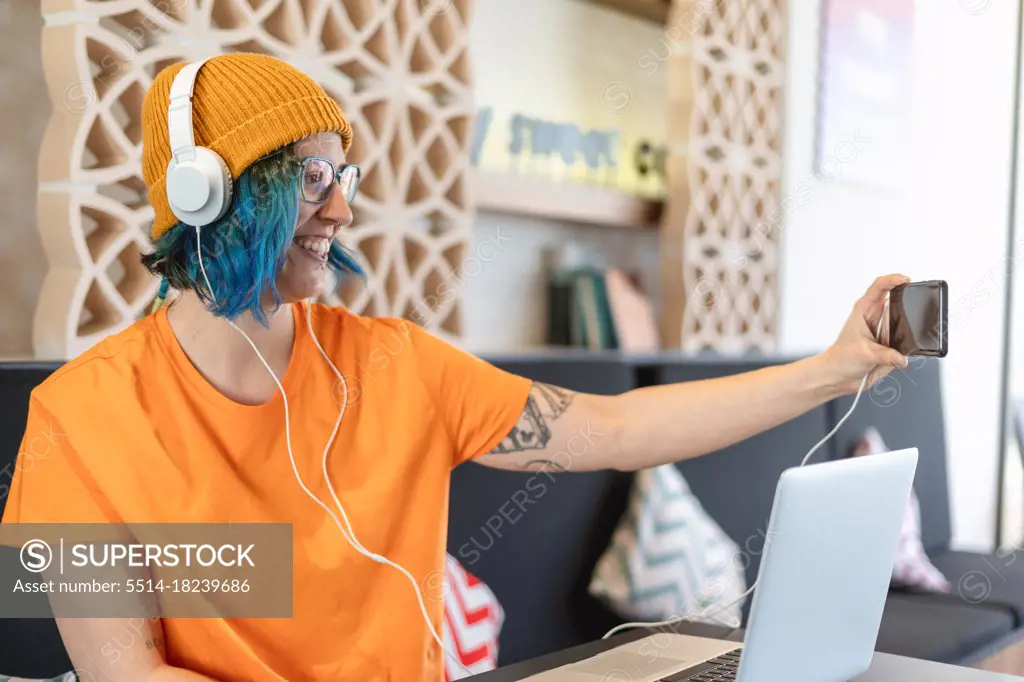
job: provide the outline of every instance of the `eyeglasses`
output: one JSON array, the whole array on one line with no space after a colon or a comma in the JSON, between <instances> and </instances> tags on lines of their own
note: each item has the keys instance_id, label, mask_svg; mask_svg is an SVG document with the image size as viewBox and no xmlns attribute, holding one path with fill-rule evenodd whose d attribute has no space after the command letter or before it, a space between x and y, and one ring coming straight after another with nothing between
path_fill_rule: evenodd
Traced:
<instances>
[{"instance_id":1,"label":"eyeglasses","mask_svg":"<svg viewBox=\"0 0 1024 682\"><path fill-rule=\"evenodd\" d=\"M329 160L319 157L306 157L299 161L302 170L301 179L301 187L303 199L312 203L323 203L328 197L334 182L338 184L347 203L352 204L358 191L362 172L358 165L345 164L338 170Z\"/></svg>"}]
</instances>

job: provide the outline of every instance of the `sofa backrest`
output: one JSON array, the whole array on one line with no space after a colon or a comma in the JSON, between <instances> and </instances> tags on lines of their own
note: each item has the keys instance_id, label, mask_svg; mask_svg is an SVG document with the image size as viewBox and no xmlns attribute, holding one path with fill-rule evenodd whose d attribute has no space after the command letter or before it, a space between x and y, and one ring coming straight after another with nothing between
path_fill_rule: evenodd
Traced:
<instances>
[{"instance_id":1,"label":"sofa backrest","mask_svg":"<svg viewBox=\"0 0 1024 682\"><path fill-rule=\"evenodd\" d=\"M59 367L61 363L25 362L0 363L0 494L0 514L2 514L6 501L8 488L15 473L15 463L25 430L31 391Z\"/></svg>"},{"instance_id":2,"label":"sofa backrest","mask_svg":"<svg viewBox=\"0 0 1024 682\"><path fill-rule=\"evenodd\" d=\"M918 447L920 457L913 487L919 500L922 523L922 542L927 552L933 555L948 550L951 539L951 518L946 455L946 442L941 380L941 360L916 356L911 358L907 370L895 370L862 394L856 408L836 434L834 456L847 457L867 428L873 426L878 429L890 450ZM836 423L843 418L853 402L853 396L830 402L831 422Z\"/></svg>"},{"instance_id":3,"label":"sofa backrest","mask_svg":"<svg viewBox=\"0 0 1024 682\"><path fill-rule=\"evenodd\" d=\"M0 674L31 678L50 678L63 674L73 667L64 647L54 620L45 618L20 619L0 618ZM0 515L3 511L12 478L16 475L15 462L25 430L30 392L58 367L59 363L20 363L0 363L0 494ZM0 547L0 565L5 575L17 575L20 562L18 549L10 547ZM45 612L49 606L45 599L33 600L35 612Z\"/></svg>"}]
</instances>

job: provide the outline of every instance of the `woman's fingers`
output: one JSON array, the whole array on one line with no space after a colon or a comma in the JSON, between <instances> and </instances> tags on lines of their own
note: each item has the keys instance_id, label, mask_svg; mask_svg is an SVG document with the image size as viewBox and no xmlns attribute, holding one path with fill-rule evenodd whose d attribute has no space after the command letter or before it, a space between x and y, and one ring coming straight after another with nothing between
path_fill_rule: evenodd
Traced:
<instances>
[{"instance_id":1,"label":"woman's fingers","mask_svg":"<svg viewBox=\"0 0 1024 682\"><path fill-rule=\"evenodd\" d=\"M877 364L881 366L904 368L908 365L908 359L904 355L893 349L882 346L879 346L876 352Z\"/></svg>"},{"instance_id":2,"label":"woman's fingers","mask_svg":"<svg viewBox=\"0 0 1024 682\"><path fill-rule=\"evenodd\" d=\"M907 359L901 354L894 350L883 348L874 352L874 368L870 371L868 381L865 388L872 387L894 370L899 369L901 370L907 368Z\"/></svg>"},{"instance_id":3,"label":"woman's fingers","mask_svg":"<svg viewBox=\"0 0 1024 682\"><path fill-rule=\"evenodd\" d=\"M886 295L893 289L903 284L909 283L909 278L903 275L896 274L892 274L877 278L868 289L864 296L860 300L859 305L860 311L863 315L867 316L877 309L884 303Z\"/></svg>"}]
</instances>

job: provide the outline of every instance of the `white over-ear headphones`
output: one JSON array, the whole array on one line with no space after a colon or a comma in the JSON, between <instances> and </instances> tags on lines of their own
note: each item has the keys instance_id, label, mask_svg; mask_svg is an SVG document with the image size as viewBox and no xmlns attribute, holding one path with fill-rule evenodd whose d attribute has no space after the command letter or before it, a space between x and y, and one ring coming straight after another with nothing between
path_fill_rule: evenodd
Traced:
<instances>
[{"instance_id":1,"label":"white over-ear headphones","mask_svg":"<svg viewBox=\"0 0 1024 682\"><path fill-rule=\"evenodd\" d=\"M187 65L179 72L171 86L168 114L168 127L171 155L166 176L166 192L170 209L181 222L191 226L199 227L211 224L224 215L231 205L232 179L226 163L218 154L209 148L196 146L193 129L193 110L192 99L197 74L208 58Z\"/></svg>"}]
</instances>

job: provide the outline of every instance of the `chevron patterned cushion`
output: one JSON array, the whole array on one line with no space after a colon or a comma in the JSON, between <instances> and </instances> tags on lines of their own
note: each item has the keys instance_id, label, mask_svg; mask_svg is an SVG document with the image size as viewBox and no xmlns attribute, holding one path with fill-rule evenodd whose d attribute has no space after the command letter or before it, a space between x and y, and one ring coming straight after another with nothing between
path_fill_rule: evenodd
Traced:
<instances>
[{"instance_id":1,"label":"chevron patterned cushion","mask_svg":"<svg viewBox=\"0 0 1024 682\"><path fill-rule=\"evenodd\" d=\"M743 602L740 598L747 589L740 548L707 513L691 491L684 477L674 465L667 465L638 472L627 511L615 531L610 544L596 566L589 588L591 594L607 603L620 617L647 622L686 617L693 621L739 626Z\"/></svg>"},{"instance_id":2,"label":"chevron patterned cushion","mask_svg":"<svg viewBox=\"0 0 1024 682\"><path fill-rule=\"evenodd\" d=\"M489 587L470 573L452 555L447 555L445 569L445 621L442 636L446 650L453 653L474 675L497 668L499 635L504 618L504 613L499 602ZM470 676L449 656L445 656L446 680L452 681Z\"/></svg>"}]
</instances>

